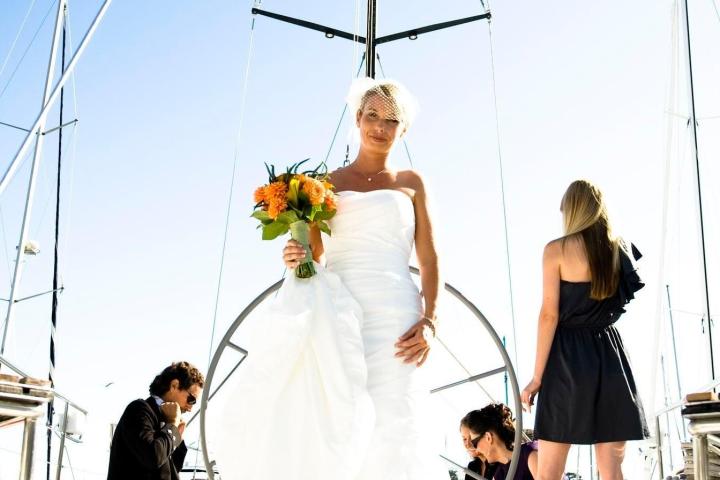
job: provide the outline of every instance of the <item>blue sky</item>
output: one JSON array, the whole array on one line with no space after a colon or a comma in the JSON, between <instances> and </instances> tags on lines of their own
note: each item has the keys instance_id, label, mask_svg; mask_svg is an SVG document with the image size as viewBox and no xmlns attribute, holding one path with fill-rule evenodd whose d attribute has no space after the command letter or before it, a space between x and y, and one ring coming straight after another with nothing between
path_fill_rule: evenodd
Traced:
<instances>
[{"instance_id":1,"label":"blue sky","mask_svg":"<svg viewBox=\"0 0 720 480\"><path fill-rule=\"evenodd\" d=\"M343 99L358 60L352 43L257 17L243 128L237 138L251 19L249 2L148 2L115 0L75 71L79 125L69 133L66 163L62 264L64 283L58 333L58 387L85 406L103 405L100 419L117 418L128 400L143 395L152 376L172 360L184 358L206 367L233 161L237 150L238 166L218 314L217 339L247 303L282 274L279 242L261 242L250 214L252 189L265 180L263 161L282 166L304 158L324 159L343 106ZM700 312L691 163L686 154L684 75L678 80L678 117L668 116L667 90L671 71L671 1L558 2L494 2L492 24L500 140L505 179L511 267L518 337L520 383L524 385L532 371L543 244L561 234L559 200L569 181L585 176L604 188L618 232L635 242L646 255L643 266L648 286L620 324L645 398L650 398L652 353L658 292L671 283L675 309ZM405 83L418 99L422 111L407 139L415 167L424 174L434 192L444 277L478 305L503 335L512 336L487 22L480 22L378 47L386 74ZM720 40L720 23L710 0L690 1L693 38L711 280L720 276L720 262L712 252L720 237L717 158L720 99L716 87L720 72L713 46ZM51 34L48 19L0 102L0 121L29 126L38 111ZM49 134L31 232L41 242L42 254L28 261L21 293L49 290L52 248L53 172L57 137ZM28 370L43 376L47 363L49 304L48 297L20 304L11 331L9 356ZM379 2L379 34L481 13L480 1L423 2ZM353 31L355 2L265 2L265 9ZM688 388L706 383L704 371L692 376L689 365L706 364L698 316L677 313ZM13 257L28 171L27 162L1 200L5 250ZM667 144L672 146L671 220L665 278L659 279L663 176ZM6 0L0 4L0 62L4 60L30 2ZM37 0L16 48L0 78L1 91L52 1ZM70 2L73 43L77 44L101 2ZM19 131L0 129L0 165L6 167L23 137ZM331 168L342 164L348 129L346 120L329 159ZM9 265L0 251L0 289L9 291ZM669 143L665 128L669 117L679 135ZM395 151L395 166L409 166L403 149Z\"/></svg>"}]
</instances>

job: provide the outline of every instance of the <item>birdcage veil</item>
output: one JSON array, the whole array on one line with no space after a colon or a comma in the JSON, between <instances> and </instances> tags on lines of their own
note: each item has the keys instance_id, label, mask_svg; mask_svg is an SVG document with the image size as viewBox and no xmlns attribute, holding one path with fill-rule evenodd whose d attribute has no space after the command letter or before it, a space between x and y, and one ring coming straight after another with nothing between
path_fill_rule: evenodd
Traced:
<instances>
[{"instance_id":1,"label":"birdcage veil","mask_svg":"<svg viewBox=\"0 0 720 480\"><path fill-rule=\"evenodd\" d=\"M353 129L355 129L355 117L358 111L366 107L367 103L371 101L376 105L380 106L381 113L386 119L397 120L402 124L404 132L411 126L418 112L418 106L417 101L411 93L399 81L388 79L378 80L366 77L354 80L350 87L346 100L352 120Z\"/></svg>"}]
</instances>

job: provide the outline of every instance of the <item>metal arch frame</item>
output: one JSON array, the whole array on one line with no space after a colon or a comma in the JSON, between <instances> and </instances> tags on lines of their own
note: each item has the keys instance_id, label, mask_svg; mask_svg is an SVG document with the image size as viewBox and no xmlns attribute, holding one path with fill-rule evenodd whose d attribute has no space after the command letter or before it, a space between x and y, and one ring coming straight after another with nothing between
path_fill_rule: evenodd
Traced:
<instances>
[{"instance_id":1,"label":"metal arch frame","mask_svg":"<svg viewBox=\"0 0 720 480\"><path fill-rule=\"evenodd\" d=\"M205 387L202 393L199 412L191 418L188 424L192 422L196 416L200 415L200 441L204 462L209 479L214 480L214 467L215 462L210 460L207 446L206 427L206 412L209 402L233 374L248 355L248 351L230 341L237 329L251 312L262 302L281 287L285 280L279 280L261 293L244 309L229 328L217 347L206 376ZM510 381L512 390L516 415L515 422L515 429L514 448L507 477L513 480L516 470L520 455L520 447L523 435L522 424L522 409L519 388L515 371L510 358L500 338L489 321L479 309L458 290L446 282L443 288L458 300L475 315L490 335L497 348L506 366L464 379L446 386L433 389L434 392L477 380L491 375L506 372ZM230 348L243 354L243 356L220 383L218 387L210 394L212 383L219 362L226 348ZM414 275L419 275L419 269L411 266L410 270Z\"/></svg>"}]
</instances>

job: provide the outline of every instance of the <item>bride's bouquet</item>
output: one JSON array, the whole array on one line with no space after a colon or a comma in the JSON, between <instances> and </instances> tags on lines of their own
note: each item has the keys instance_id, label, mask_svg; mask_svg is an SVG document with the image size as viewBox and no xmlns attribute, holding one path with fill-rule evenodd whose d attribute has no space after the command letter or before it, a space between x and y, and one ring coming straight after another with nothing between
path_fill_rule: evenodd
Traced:
<instances>
[{"instance_id":1,"label":"bride's bouquet","mask_svg":"<svg viewBox=\"0 0 720 480\"><path fill-rule=\"evenodd\" d=\"M269 177L268 183L257 188L254 193L255 209L252 216L262 223L257 227L262 229L262 240L271 240L290 231L292 238L302 244L308 253L306 257L295 269L296 276L300 278L311 278L315 273L309 238L311 226L315 226L330 236L331 232L326 221L333 217L336 212L335 195L332 191L334 187L328 181L327 167L324 162L313 170L298 173L299 167L310 159L306 159L291 166L282 174L276 175L274 166L266 164Z\"/></svg>"}]
</instances>

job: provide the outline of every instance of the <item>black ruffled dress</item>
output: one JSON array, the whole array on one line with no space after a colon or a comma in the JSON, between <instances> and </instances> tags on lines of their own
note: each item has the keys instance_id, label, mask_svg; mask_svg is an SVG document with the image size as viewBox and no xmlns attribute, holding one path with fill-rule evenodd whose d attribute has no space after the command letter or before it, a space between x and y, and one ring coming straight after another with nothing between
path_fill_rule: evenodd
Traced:
<instances>
[{"instance_id":1,"label":"black ruffled dress","mask_svg":"<svg viewBox=\"0 0 720 480\"><path fill-rule=\"evenodd\" d=\"M619 333L613 325L625 311L624 307L644 285L638 276L635 261L642 256L633 244L630 253L622 243L620 253L621 261L620 282L617 293L613 297L600 301L590 299L590 282L577 283L561 281L560 290L559 321L539 391L535 423L535 439L572 444L587 444L644 439L649 435L641 400L638 396L633 374Z\"/></svg>"}]
</instances>

